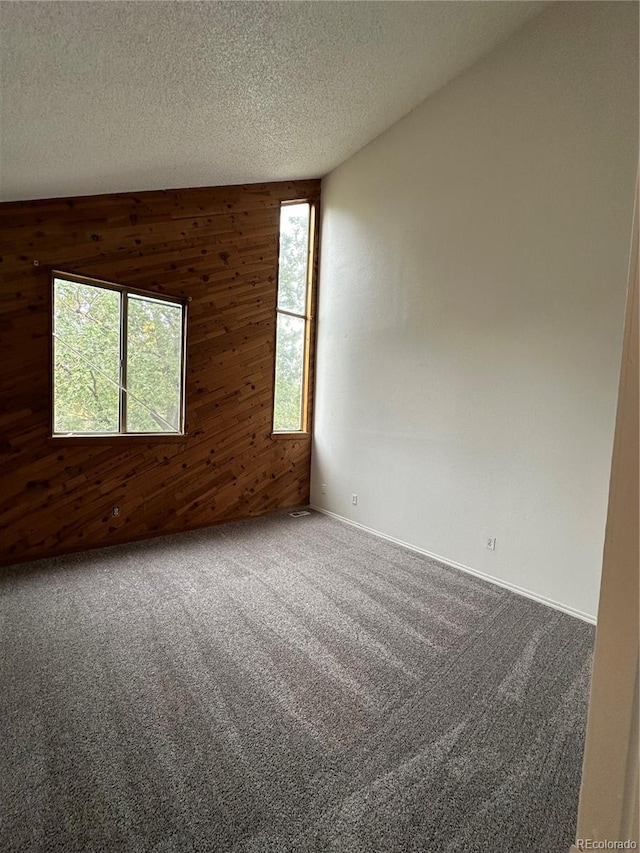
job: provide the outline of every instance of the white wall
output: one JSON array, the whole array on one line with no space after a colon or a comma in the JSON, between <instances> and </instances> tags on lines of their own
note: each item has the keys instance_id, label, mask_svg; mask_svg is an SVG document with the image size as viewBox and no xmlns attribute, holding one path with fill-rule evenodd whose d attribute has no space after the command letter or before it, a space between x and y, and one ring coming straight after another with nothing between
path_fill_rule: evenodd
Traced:
<instances>
[{"instance_id":1,"label":"white wall","mask_svg":"<svg viewBox=\"0 0 640 853\"><path fill-rule=\"evenodd\" d=\"M634 3L557 3L329 175L324 181L320 280L312 504L593 617L597 607L621 347L634 186L638 157L638 6ZM485 549L487 536L498 537L495 553Z\"/></svg>"}]
</instances>

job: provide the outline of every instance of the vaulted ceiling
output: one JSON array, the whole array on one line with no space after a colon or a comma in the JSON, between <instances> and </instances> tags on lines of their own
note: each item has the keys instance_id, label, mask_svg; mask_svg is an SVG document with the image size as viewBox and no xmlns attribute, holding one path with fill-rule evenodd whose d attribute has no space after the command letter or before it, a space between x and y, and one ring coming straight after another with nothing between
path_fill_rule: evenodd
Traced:
<instances>
[{"instance_id":1,"label":"vaulted ceiling","mask_svg":"<svg viewBox=\"0 0 640 853\"><path fill-rule=\"evenodd\" d=\"M216 185L322 176L357 151L545 7L545 2L250 2L99 2L0 2L2 98L0 112L0 199L7 200L177 187Z\"/></svg>"}]
</instances>

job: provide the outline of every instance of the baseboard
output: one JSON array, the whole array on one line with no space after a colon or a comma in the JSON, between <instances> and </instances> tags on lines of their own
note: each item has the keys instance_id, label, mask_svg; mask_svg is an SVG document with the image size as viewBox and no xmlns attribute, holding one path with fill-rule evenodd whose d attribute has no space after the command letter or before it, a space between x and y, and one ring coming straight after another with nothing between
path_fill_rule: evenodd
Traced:
<instances>
[{"instance_id":1,"label":"baseboard","mask_svg":"<svg viewBox=\"0 0 640 853\"><path fill-rule=\"evenodd\" d=\"M596 624L596 617L535 593L531 591L505 581L473 568L411 544L354 521L313 504L309 504L310 508L316 511L329 516L381 538L406 548L411 551L421 554L453 568L458 569L506 589L594 625Z\"/></svg>"}]
</instances>

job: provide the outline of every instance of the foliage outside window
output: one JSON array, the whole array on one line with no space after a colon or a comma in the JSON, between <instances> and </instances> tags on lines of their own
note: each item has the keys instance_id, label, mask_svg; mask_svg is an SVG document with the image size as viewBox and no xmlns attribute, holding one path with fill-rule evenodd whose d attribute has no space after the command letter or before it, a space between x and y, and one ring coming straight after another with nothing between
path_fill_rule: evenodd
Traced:
<instances>
[{"instance_id":1,"label":"foliage outside window","mask_svg":"<svg viewBox=\"0 0 640 853\"><path fill-rule=\"evenodd\" d=\"M273 429L276 433L306 431L306 392L308 368L310 312L310 236L312 229L312 209L310 203L284 203L281 208L276 341L276 355Z\"/></svg>"},{"instance_id":2,"label":"foliage outside window","mask_svg":"<svg viewBox=\"0 0 640 853\"><path fill-rule=\"evenodd\" d=\"M85 435L90 436L133 434L163 435L184 433L184 375L185 305L180 301L164 297L160 298L104 282L100 283L63 273L53 273L53 436Z\"/></svg>"}]
</instances>

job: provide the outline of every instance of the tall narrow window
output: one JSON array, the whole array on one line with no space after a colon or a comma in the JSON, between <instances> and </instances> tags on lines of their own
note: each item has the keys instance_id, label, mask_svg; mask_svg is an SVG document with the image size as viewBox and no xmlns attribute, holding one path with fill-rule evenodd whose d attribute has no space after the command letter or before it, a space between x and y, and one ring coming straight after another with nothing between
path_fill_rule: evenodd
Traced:
<instances>
[{"instance_id":1,"label":"tall narrow window","mask_svg":"<svg viewBox=\"0 0 640 853\"><path fill-rule=\"evenodd\" d=\"M310 313L311 291L311 235L313 231L313 208L309 202L292 202L281 205L276 341L275 385L274 400L274 433L285 433L303 432L307 430L307 415L306 410L309 363Z\"/></svg>"},{"instance_id":2,"label":"tall narrow window","mask_svg":"<svg viewBox=\"0 0 640 853\"><path fill-rule=\"evenodd\" d=\"M186 306L183 301L149 294L116 285L61 273L53 273L53 314L52 321L53 347L53 436L89 436L134 434L159 435L184 434L184 353L186 322Z\"/></svg>"}]
</instances>

